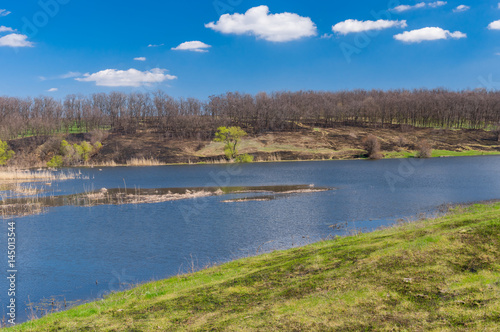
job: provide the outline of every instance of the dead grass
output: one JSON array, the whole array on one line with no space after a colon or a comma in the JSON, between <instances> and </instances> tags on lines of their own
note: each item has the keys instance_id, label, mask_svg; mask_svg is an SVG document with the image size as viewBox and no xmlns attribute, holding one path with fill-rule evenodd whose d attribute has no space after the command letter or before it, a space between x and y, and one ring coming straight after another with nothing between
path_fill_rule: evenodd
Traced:
<instances>
[{"instance_id":1,"label":"dead grass","mask_svg":"<svg viewBox=\"0 0 500 332\"><path fill-rule=\"evenodd\" d=\"M19 182L42 181L60 181L74 179L81 177L81 173L72 171L55 171L43 169L35 170L25 170L10 168L4 168L0 170L0 181L7 182Z\"/></svg>"},{"instance_id":2,"label":"dead grass","mask_svg":"<svg viewBox=\"0 0 500 332\"><path fill-rule=\"evenodd\" d=\"M111 161L107 161L96 163L93 162L89 163L86 165L84 166L91 167L115 167L122 166L118 164L113 160L109 160Z\"/></svg>"},{"instance_id":3,"label":"dead grass","mask_svg":"<svg viewBox=\"0 0 500 332\"><path fill-rule=\"evenodd\" d=\"M41 192L42 190L32 185L33 184L25 185L17 183L10 190L14 193L18 195L25 196L32 196L37 194Z\"/></svg>"},{"instance_id":4,"label":"dead grass","mask_svg":"<svg viewBox=\"0 0 500 332\"><path fill-rule=\"evenodd\" d=\"M41 203L34 201L32 202L27 202L23 204L3 204L2 205L0 201L0 219L8 219L16 217L16 218L23 217L31 215L35 215L43 213L45 210Z\"/></svg>"},{"instance_id":5,"label":"dead grass","mask_svg":"<svg viewBox=\"0 0 500 332\"><path fill-rule=\"evenodd\" d=\"M152 158L133 158L129 160L127 160L126 164L129 166L157 166L164 165L164 163L162 163L156 159Z\"/></svg>"}]
</instances>

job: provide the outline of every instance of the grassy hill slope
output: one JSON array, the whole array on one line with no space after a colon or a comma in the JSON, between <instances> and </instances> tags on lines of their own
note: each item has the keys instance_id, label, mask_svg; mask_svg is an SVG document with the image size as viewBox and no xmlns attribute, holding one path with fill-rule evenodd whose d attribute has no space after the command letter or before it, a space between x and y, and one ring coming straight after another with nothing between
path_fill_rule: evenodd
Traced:
<instances>
[{"instance_id":1,"label":"grassy hill slope","mask_svg":"<svg viewBox=\"0 0 500 332\"><path fill-rule=\"evenodd\" d=\"M456 209L444 217L403 224L383 230L321 242L308 246L239 260L191 274L145 284L125 292L112 294L103 300L86 304L15 327L14 331L123 331L221 330L238 331L285 330L357 330L459 331L466 330L497 331L500 324L500 203Z\"/></svg>"}]
</instances>

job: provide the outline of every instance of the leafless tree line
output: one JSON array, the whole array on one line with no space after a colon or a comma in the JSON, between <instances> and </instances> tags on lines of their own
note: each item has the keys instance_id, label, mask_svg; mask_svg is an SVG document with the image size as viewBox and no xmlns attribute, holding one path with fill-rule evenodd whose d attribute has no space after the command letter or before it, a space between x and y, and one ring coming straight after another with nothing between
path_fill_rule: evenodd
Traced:
<instances>
[{"instance_id":1,"label":"leafless tree line","mask_svg":"<svg viewBox=\"0 0 500 332\"><path fill-rule=\"evenodd\" d=\"M500 92L481 90L450 91L442 89L422 90L367 90L329 92L310 91L262 93L252 95L235 92L212 96L206 101L190 98L173 98L162 91L126 94L118 92L93 94L89 96L69 95L60 101L50 97L24 98L0 97L0 139L9 139L21 136L48 135L60 132L82 131L86 132L95 129L108 129L119 132L134 133L139 129L155 130L163 133L168 137L197 138L202 139L211 138L218 126L237 125L252 133L271 131L298 131L304 124L322 127L332 127L336 125L369 126L404 125L427 127L491 129L500 124Z\"/></svg>"}]
</instances>

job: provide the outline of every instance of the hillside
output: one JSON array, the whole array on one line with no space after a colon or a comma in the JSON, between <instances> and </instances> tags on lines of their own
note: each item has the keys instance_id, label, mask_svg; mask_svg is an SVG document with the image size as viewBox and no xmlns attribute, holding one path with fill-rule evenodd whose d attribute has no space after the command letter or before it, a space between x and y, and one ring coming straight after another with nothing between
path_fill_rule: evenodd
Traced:
<instances>
[{"instance_id":1,"label":"hillside","mask_svg":"<svg viewBox=\"0 0 500 332\"><path fill-rule=\"evenodd\" d=\"M258 135L250 135L244 138L239 149L240 153L248 153L254 155L257 161L332 159L347 159L363 157L366 152L362 141L368 134L378 136L385 157L393 158L414 155L421 141L426 140L435 151L432 156L500 154L500 144L496 132L467 129L439 129L404 126L367 127L339 126L332 128L319 128L302 125L301 130L288 132L269 132ZM71 142L76 143L86 140L97 140L103 142L103 148L91 158L90 164L103 164L110 163L125 164L133 158L153 159L161 163L181 163L218 162L223 160L223 143L212 143L210 139L189 139L173 138L163 133L144 128L133 134L115 133L99 133L97 139L93 133L30 137L8 141L16 155L12 164L23 166L42 166L49 160L54 149L58 148L57 141L54 148L54 141L65 139Z\"/></svg>"},{"instance_id":2,"label":"hillside","mask_svg":"<svg viewBox=\"0 0 500 332\"><path fill-rule=\"evenodd\" d=\"M252 257L209 268L195 273L144 284L125 292L112 294L103 300L86 304L15 327L13 331L194 331L219 330L238 331L287 330L304 331L308 330L373 331L405 330L418 331L459 331L464 330L497 331L500 321L500 203L455 209L444 217L401 224L392 228L325 241L304 247Z\"/></svg>"}]
</instances>

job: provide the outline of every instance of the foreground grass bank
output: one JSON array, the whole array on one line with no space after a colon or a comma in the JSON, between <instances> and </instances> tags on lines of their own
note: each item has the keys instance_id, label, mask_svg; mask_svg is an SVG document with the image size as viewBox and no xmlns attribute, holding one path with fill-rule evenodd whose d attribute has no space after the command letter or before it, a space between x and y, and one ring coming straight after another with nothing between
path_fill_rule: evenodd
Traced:
<instances>
[{"instance_id":1,"label":"foreground grass bank","mask_svg":"<svg viewBox=\"0 0 500 332\"><path fill-rule=\"evenodd\" d=\"M15 327L14 331L95 331L222 330L246 331L257 330L400 330L423 331L429 330L450 331L470 330L493 331L500 327L500 203L455 209L445 217L403 224L384 230L321 242L304 247L239 260L191 274L145 284L128 291L113 294L103 300L87 304Z\"/></svg>"}]
</instances>

